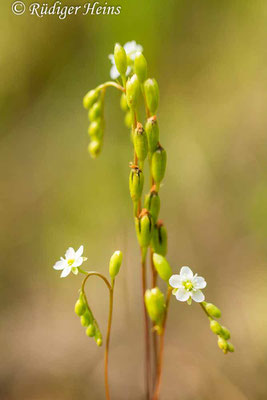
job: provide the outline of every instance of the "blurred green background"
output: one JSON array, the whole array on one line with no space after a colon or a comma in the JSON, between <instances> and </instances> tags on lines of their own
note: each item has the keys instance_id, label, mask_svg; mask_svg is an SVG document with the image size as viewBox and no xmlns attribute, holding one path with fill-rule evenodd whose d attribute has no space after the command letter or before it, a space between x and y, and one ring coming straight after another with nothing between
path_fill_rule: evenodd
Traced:
<instances>
[{"instance_id":1,"label":"blurred green background","mask_svg":"<svg viewBox=\"0 0 267 400\"><path fill-rule=\"evenodd\" d=\"M0 3L1 22L0 97L1 117L0 174L1 178L0 203L1 236L0 241L1 274L0 279L0 341L1 345L0 400L43 400L104 399L103 374L103 351L87 338L73 310L81 278L72 276L62 281L52 267L69 246L77 248L83 243L88 260L86 266L107 273L109 257L116 248L124 252L124 263L117 281L110 364L111 391L113 399L143 399L143 358L142 317L139 255L132 218L132 206L128 191L128 163L132 157L132 149L119 105L119 95L113 88L107 91L105 145L101 156L93 162L88 155L87 114L82 107L82 97L90 89L109 78L110 63L107 57L116 41L123 43L132 39L142 44L149 64L149 75L158 79L161 95L159 117L161 142L168 152L167 172L161 192L162 205L161 214L169 233L169 260L175 271L187 264L207 279L206 297L223 309L223 324L230 328L237 353L224 356L218 348L205 316L196 303L190 307L172 299L166 342L165 363L161 400L246 400L262 400L267 398L267 312L267 271L266 255L267 219L266 85L267 43L267 4L265 0L184 1L121 0L122 11L119 16L72 16L63 21L55 17L13 16L10 1ZM108 300L104 285L92 279L87 293L104 332L106 323Z\"/></svg>"}]
</instances>

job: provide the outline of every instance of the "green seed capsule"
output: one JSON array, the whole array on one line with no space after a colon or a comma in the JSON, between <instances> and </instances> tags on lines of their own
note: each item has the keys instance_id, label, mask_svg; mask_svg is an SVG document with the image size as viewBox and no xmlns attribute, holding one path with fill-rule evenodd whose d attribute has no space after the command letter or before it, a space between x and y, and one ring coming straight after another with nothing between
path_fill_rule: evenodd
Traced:
<instances>
[{"instance_id":1,"label":"green seed capsule","mask_svg":"<svg viewBox=\"0 0 267 400\"><path fill-rule=\"evenodd\" d=\"M96 329L95 337L95 341L98 347L102 346L102 343L103 341L101 333L99 329Z\"/></svg>"},{"instance_id":2,"label":"green seed capsule","mask_svg":"<svg viewBox=\"0 0 267 400\"><path fill-rule=\"evenodd\" d=\"M88 150L92 158L95 158L100 154L102 145L101 146L101 142L97 140L94 140L89 143Z\"/></svg>"},{"instance_id":3,"label":"green seed capsule","mask_svg":"<svg viewBox=\"0 0 267 400\"><path fill-rule=\"evenodd\" d=\"M160 209L160 198L156 189L154 185L151 189L150 193L145 197L145 202L144 204L146 209L149 211L155 222L157 221Z\"/></svg>"},{"instance_id":4,"label":"green seed capsule","mask_svg":"<svg viewBox=\"0 0 267 400\"><path fill-rule=\"evenodd\" d=\"M87 109L91 108L93 104L97 101L98 97L98 92L95 90L91 90L84 96L83 101L83 105L85 109Z\"/></svg>"},{"instance_id":5,"label":"green seed capsule","mask_svg":"<svg viewBox=\"0 0 267 400\"><path fill-rule=\"evenodd\" d=\"M120 101L120 106L122 110L123 111L125 112L129 110L125 93L122 93Z\"/></svg>"},{"instance_id":6,"label":"green seed capsule","mask_svg":"<svg viewBox=\"0 0 267 400\"><path fill-rule=\"evenodd\" d=\"M78 299L75 304L75 312L78 316L82 316L85 312L86 310L86 306L82 300L80 299Z\"/></svg>"},{"instance_id":7,"label":"green seed capsule","mask_svg":"<svg viewBox=\"0 0 267 400\"><path fill-rule=\"evenodd\" d=\"M116 43L114 49L114 59L116 67L118 71L121 76L125 76L127 68L127 56L124 48L118 43Z\"/></svg>"},{"instance_id":8,"label":"green seed capsule","mask_svg":"<svg viewBox=\"0 0 267 400\"><path fill-rule=\"evenodd\" d=\"M124 122L126 126L126 127L130 129L132 126L132 115L131 111L128 111L125 116Z\"/></svg>"},{"instance_id":9,"label":"green seed capsule","mask_svg":"<svg viewBox=\"0 0 267 400\"><path fill-rule=\"evenodd\" d=\"M165 311L166 306L165 302L165 298L163 294L158 287L156 287L150 290L148 288L145 293L145 303L147 311L151 320L155 322L160 325L163 319Z\"/></svg>"},{"instance_id":10,"label":"green seed capsule","mask_svg":"<svg viewBox=\"0 0 267 400\"><path fill-rule=\"evenodd\" d=\"M126 84L126 95L127 103L129 108L136 108L136 106L137 106L140 94L140 84L138 78L136 74L135 74L130 78L129 78Z\"/></svg>"},{"instance_id":11,"label":"green seed capsule","mask_svg":"<svg viewBox=\"0 0 267 400\"><path fill-rule=\"evenodd\" d=\"M135 167L131 167L131 169L129 179L129 184L130 194L133 201L136 202L139 200L142 194L143 187L144 181L143 173L142 172L139 168L134 166Z\"/></svg>"},{"instance_id":12,"label":"green seed capsule","mask_svg":"<svg viewBox=\"0 0 267 400\"><path fill-rule=\"evenodd\" d=\"M228 346L228 344L225 339L224 339L220 337L218 337L218 344L219 348L225 352L227 352Z\"/></svg>"},{"instance_id":13,"label":"green seed capsule","mask_svg":"<svg viewBox=\"0 0 267 400\"><path fill-rule=\"evenodd\" d=\"M95 335L95 326L92 324L90 324L86 330L86 335L89 337L94 337Z\"/></svg>"},{"instance_id":14,"label":"green seed capsule","mask_svg":"<svg viewBox=\"0 0 267 400\"><path fill-rule=\"evenodd\" d=\"M89 110L89 119L92 121L96 121L101 118L102 112L102 104L99 100L98 102L94 103L92 107Z\"/></svg>"},{"instance_id":15,"label":"green seed capsule","mask_svg":"<svg viewBox=\"0 0 267 400\"><path fill-rule=\"evenodd\" d=\"M111 256L109 266L109 273L111 278L114 279L115 277L119 272L121 266L122 260L122 252L120 251L115 251L113 255Z\"/></svg>"},{"instance_id":16,"label":"green seed capsule","mask_svg":"<svg viewBox=\"0 0 267 400\"><path fill-rule=\"evenodd\" d=\"M213 320L211 320L210 323L210 328L214 334L215 333L216 335L220 335L222 327L221 326L217 321Z\"/></svg>"},{"instance_id":17,"label":"green seed capsule","mask_svg":"<svg viewBox=\"0 0 267 400\"><path fill-rule=\"evenodd\" d=\"M81 325L85 327L88 327L89 325L92 321L92 317L90 313L89 314L88 309L81 317Z\"/></svg>"},{"instance_id":18,"label":"green seed capsule","mask_svg":"<svg viewBox=\"0 0 267 400\"><path fill-rule=\"evenodd\" d=\"M155 253L153 255L153 261L155 268L157 271L159 275L164 281L168 282L172 274L172 270L168 262L165 257L159 254Z\"/></svg>"},{"instance_id":19,"label":"green seed capsule","mask_svg":"<svg viewBox=\"0 0 267 400\"><path fill-rule=\"evenodd\" d=\"M134 132L134 148L137 156L141 163L144 161L147 155L148 151L148 147L146 134L141 123L139 123L138 122L137 127Z\"/></svg>"},{"instance_id":20,"label":"green seed capsule","mask_svg":"<svg viewBox=\"0 0 267 400\"><path fill-rule=\"evenodd\" d=\"M140 82L142 83L146 80L147 76L147 62L144 56L141 52L138 52L136 55L134 63L134 69L137 76Z\"/></svg>"},{"instance_id":21,"label":"green seed capsule","mask_svg":"<svg viewBox=\"0 0 267 400\"><path fill-rule=\"evenodd\" d=\"M230 352L234 352L235 350L235 349L232 343L228 342L227 345L227 350Z\"/></svg>"},{"instance_id":22,"label":"green seed capsule","mask_svg":"<svg viewBox=\"0 0 267 400\"><path fill-rule=\"evenodd\" d=\"M210 316L216 318L220 318L221 316L221 311L216 306L211 303L209 303L203 302L203 306L204 305L207 312Z\"/></svg>"},{"instance_id":23,"label":"green seed capsule","mask_svg":"<svg viewBox=\"0 0 267 400\"><path fill-rule=\"evenodd\" d=\"M220 336L222 337L226 340L230 339L230 332L226 327L223 326L222 325L221 330Z\"/></svg>"},{"instance_id":24,"label":"green seed capsule","mask_svg":"<svg viewBox=\"0 0 267 400\"><path fill-rule=\"evenodd\" d=\"M157 119L155 115L148 119L145 126L145 130L147 135L148 144L148 148L150 153L154 153L158 145L159 139L159 129Z\"/></svg>"},{"instance_id":25,"label":"green seed capsule","mask_svg":"<svg viewBox=\"0 0 267 400\"><path fill-rule=\"evenodd\" d=\"M152 237L153 229L153 221L151 216L149 212L145 209L143 209L140 214L138 218L137 216L135 219L136 232L139 243L142 248L147 248L149 245Z\"/></svg>"},{"instance_id":26,"label":"green seed capsule","mask_svg":"<svg viewBox=\"0 0 267 400\"><path fill-rule=\"evenodd\" d=\"M155 79L147 79L144 84L144 87L147 105L149 109L152 114L155 114L157 110L159 101L159 90L158 85Z\"/></svg>"},{"instance_id":27,"label":"green seed capsule","mask_svg":"<svg viewBox=\"0 0 267 400\"><path fill-rule=\"evenodd\" d=\"M95 140L93 139L101 140L103 136L103 130L101 125L101 121L102 120L98 119L94 121L90 124L90 125L88 129L88 133L91 138L91 139Z\"/></svg>"},{"instance_id":28,"label":"green seed capsule","mask_svg":"<svg viewBox=\"0 0 267 400\"><path fill-rule=\"evenodd\" d=\"M166 152L159 144L158 146L152 157L151 167L152 175L154 180L158 187L164 177L166 166L167 157Z\"/></svg>"},{"instance_id":29,"label":"green seed capsule","mask_svg":"<svg viewBox=\"0 0 267 400\"><path fill-rule=\"evenodd\" d=\"M166 256L167 252L167 231L165 227L161 221L158 221L156 225L154 227L152 239L152 247L154 252L163 256Z\"/></svg>"}]
</instances>

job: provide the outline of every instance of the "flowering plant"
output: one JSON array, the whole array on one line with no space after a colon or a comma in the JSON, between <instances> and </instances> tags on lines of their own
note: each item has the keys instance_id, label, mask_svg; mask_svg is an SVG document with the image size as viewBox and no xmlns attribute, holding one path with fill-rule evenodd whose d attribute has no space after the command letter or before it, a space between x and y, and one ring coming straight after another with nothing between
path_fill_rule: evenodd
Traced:
<instances>
[{"instance_id":1,"label":"flowering plant","mask_svg":"<svg viewBox=\"0 0 267 400\"><path fill-rule=\"evenodd\" d=\"M156 80L147 77L147 62L143 54L142 46L133 41L122 46L116 43L113 54L109 56L112 65L110 73L112 80L104 83L87 93L83 100L84 107L89 111L90 126L88 130L90 141L88 149L92 158L96 158L102 150L104 135L104 104L107 87L113 87L121 92L120 105L122 110L125 114L125 124L129 128L134 150L133 160L130 164L129 189L133 204L136 233L141 253L141 265L142 295L144 319L145 353L145 399L150 400L158 400L161 382L166 325L171 294L179 301L191 304L192 300L199 304L208 318L211 331L217 335L219 348L226 354L235 350L233 346L229 341L230 331L216 320L221 317L221 311L214 304L206 302L203 290L207 284L204 278L193 273L187 265L182 267L179 274L173 274L172 269L166 258L167 250L167 229L159 218L161 204L159 194L161 183L164 178L167 159L166 151L159 142L159 127L156 114L159 102L159 89ZM64 257L54 265L54 269L62 270L61 277L65 277L72 272L76 275L81 273L86 275L82 283L79 298L75 305L75 312L81 319L81 323L86 329L86 334L90 337L94 337L97 345L102 346L102 336L97 322L89 305L85 292L85 285L90 276L97 276L104 281L109 291L110 303L105 349L105 379L106 399L110 399L108 376L108 358L113 306L113 299L115 279L119 272L122 261L122 253L117 251L111 256L109 268L110 281L103 275L95 271L86 272L81 267L86 258L82 257L83 251L83 245L75 252L73 248L69 248ZM144 163L148 160L151 187L148 194L142 199L144 183ZM144 125L140 122L139 113L142 97L146 118ZM162 292L157 285L158 277L166 283L166 293ZM151 283L147 281L147 264L149 252Z\"/></svg>"}]
</instances>

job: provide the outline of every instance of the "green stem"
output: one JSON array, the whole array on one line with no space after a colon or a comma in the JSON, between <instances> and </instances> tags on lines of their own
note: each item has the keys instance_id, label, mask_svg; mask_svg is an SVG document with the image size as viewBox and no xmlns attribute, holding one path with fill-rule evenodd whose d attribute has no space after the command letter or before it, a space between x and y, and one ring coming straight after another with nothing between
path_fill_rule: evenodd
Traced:
<instances>
[{"instance_id":1,"label":"green stem","mask_svg":"<svg viewBox=\"0 0 267 400\"><path fill-rule=\"evenodd\" d=\"M94 90L99 91L105 88L110 87L114 87L119 90L123 92L125 92L124 86L123 88L120 84L119 84L115 82L111 81L108 81L104 83L98 86L98 87Z\"/></svg>"}]
</instances>

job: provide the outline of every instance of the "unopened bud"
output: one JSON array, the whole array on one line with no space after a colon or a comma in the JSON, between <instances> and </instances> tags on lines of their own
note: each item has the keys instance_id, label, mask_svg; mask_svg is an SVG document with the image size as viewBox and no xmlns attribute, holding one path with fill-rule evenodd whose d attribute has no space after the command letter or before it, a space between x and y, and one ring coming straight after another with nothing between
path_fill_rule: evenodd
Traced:
<instances>
[{"instance_id":1,"label":"unopened bud","mask_svg":"<svg viewBox=\"0 0 267 400\"><path fill-rule=\"evenodd\" d=\"M232 343L228 342L227 345L227 350L230 352L234 352L235 350L235 349Z\"/></svg>"},{"instance_id":2,"label":"unopened bud","mask_svg":"<svg viewBox=\"0 0 267 400\"><path fill-rule=\"evenodd\" d=\"M151 189L149 194L145 196L145 201L144 205L147 210L149 211L155 222L157 221L160 209L160 198L157 191L155 186L154 185Z\"/></svg>"},{"instance_id":3,"label":"unopened bud","mask_svg":"<svg viewBox=\"0 0 267 400\"><path fill-rule=\"evenodd\" d=\"M102 342L103 342L101 333L99 329L96 329L95 337L95 341L98 347L102 346Z\"/></svg>"},{"instance_id":4,"label":"unopened bud","mask_svg":"<svg viewBox=\"0 0 267 400\"><path fill-rule=\"evenodd\" d=\"M165 227L161 221L158 221L156 225L154 227L152 239L152 247L154 252L158 254L160 254L164 256L167 254L167 231Z\"/></svg>"},{"instance_id":5,"label":"unopened bud","mask_svg":"<svg viewBox=\"0 0 267 400\"><path fill-rule=\"evenodd\" d=\"M91 108L93 104L97 101L98 97L98 92L95 90L91 90L84 96L83 101L83 105L85 109L87 109Z\"/></svg>"},{"instance_id":6,"label":"unopened bud","mask_svg":"<svg viewBox=\"0 0 267 400\"><path fill-rule=\"evenodd\" d=\"M151 216L149 212L145 209L143 209L138 217L135 218L136 231L138 240L141 247L146 249L149 245L152 237L153 227L153 221Z\"/></svg>"},{"instance_id":7,"label":"unopened bud","mask_svg":"<svg viewBox=\"0 0 267 400\"><path fill-rule=\"evenodd\" d=\"M126 126L126 127L130 129L132 126L132 112L130 111L128 111L125 116L124 121L124 122Z\"/></svg>"},{"instance_id":8,"label":"unopened bud","mask_svg":"<svg viewBox=\"0 0 267 400\"><path fill-rule=\"evenodd\" d=\"M160 325L164 316L166 306L165 301L164 295L163 294L158 287L156 287L150 290L148 288L145 293L145 303L147 311L151 320L155 322Z\"/></svg>"},{"instance_id":9,"label":"unopened bud","mask_svg":"<svg viewBox=\"0 0 267 400\"><path fill-rule=\"evenodd\" d=\"M224 338L226 340L230 339L231 333L230 335L230 331L225 327L223 326L222 325L221 330L220 336Z\"/></svg>"},{"instance_id":10,"label":"unopened bud","mask_svg":"<svg viewBox=\"0 0 267 400\"><path fill-rule=\"evenodd\" d=\"M159 139L159 129L156 116L154 115L148 119L145 126L145 130L147 135L148 144L148 148L150 153L154 153L158 145Z\"/></svg>"},{"instance_id":11,"label":"unopened bud","mask_svg":"<svg viewBox=\"0 0 267 400\"><path fill-rule=\"evenodd\" d=\"M221 337L218 337L218 344L219 348L225 352L227 352L228 346L228 344L226 340Z\"/></svg>"},{"instance_id":12,"label":"unopened bud","mask_svg":"<svg viewBox=\"0 0 267 400\"><path fill-rule=\"evenodd\" d=\"M89 325L92 321L92 317L88 310L81 316L81 325L85 327L88 327Z\"/></svg>"},{"instance_id":13,"label":"unopened bud","mask_svg":"<svg viewBox=\"0 0 267 400\"><path fill-rule=\"evenodd\" d=\"M123 112L124 110L124 112L128 111L129 107L128 106L126 97L125 93L122 93L120 101L120 106Z\"/></svg>"},{"instance_id":14,"label":"unopened bud","mask_svg":"<svg viewBox=\"0 0 267 400\"><path fill-rule=\"evenodd\" d=\"M126 84L126 97L129 108L136 108L136 106L137 106L140 94L140 84L138 78L136 74L135 74L130 78L129 78Z\"/></svg>"},{"instance_id":15,"label":"unopened bud","mask_svg":"<svg viewBox=\"0 0 267 400\"><path fill-rule=\"evenodd\" d=\"M94 103L92 107L89 109L89 113L88 113L90 121L97 121L100 117L101 119L102 109L102 104L99 100L98 102Z\"/></svg>"},{"instance_id":16,"label":"unopened bud","mask_svg":"<svg viewBox=\"0 0 267 400\"><path fill-rule=\"evenodd\" d=\"M136 166L132 166L131 169L129 179L129 184L130 194L133 201L136 202L139 200L142 194L143 187L144 181L143 172Z\"/></svg>"},{"instance_id":17,"label":"unopened bud","mask_svg":"<svg viewBox=\"0 0 267 400\"><path fill-rule=\"evenodd\" d=\"M78 316L82 316L85 312L86 310L86 306L82 300L80 299L78 299L75 304L75 312Z\"/></svg>"},{"instance_id":18,"label":"unopened bud","mask_svg":"<svg viewBox=\"0 0 267 400\"><path fill-rule=\"evenodd\" d=\"M94 324L90 324L86 330L86 335L89 337L94 337L95 335L95 328Z\"/></svg>"},{"instance_id":19,"label":"unopened bud","mask_svg":"<svg viewBox=\"0 0 267 400\"><path fill-rule=\"evenodd\" d=\"M154 180L157 185L158 186L164 177L166 166L167 157L166 152L159 144L158 146L154 153L153 154L152 158L151 167L152 175Z\"/></svg>"},{"instance_id":20,"label":"unopened bud","mask_svg":"<svg viewBox=\"0 0 267 400\"><path fill-rule=\"evenodd\" d=\"M134 69L137 76L140 82L142 83L146 80L147 76L147 62L144 56L141 52L138 52L136 55L134 63Z\"/></svg>"},{"instance_id":21,"label":"unopened bud","mask_svg":"<svg viewBox=\"0 0 267 400\"><path fill-rule=\"evenodd\" d=\"M89 143L88 150L92 158L96 158L100 153L101 149L101 142L97 140L94 140Z\"/></svg>"},{"instance_id":22,"label":"unopened bud","mask_svg":"<svg viewBox=\"0 0 267 400\"><path fill-rule=\"evenodd\" d=\"M212 317L216 318L220 318L221 316L221 312L219 308L214 305L215 304L203 302L203 304L208 314Z\"/></svg>"},{"instance_id":23,"label":"unopened bud","mask_svg":"<svg viewBox=\"0 0 267 400\"><path fill-rule=\"evenodd\" d=\"M159 254L155 253L153 255L153 261L155 268L159 275L161 279L162 279L167 282L168 282L172 274L172 270L168 262L165 257Z\"/></svg>"},{"instance_id":24,"label":"unopened bud","mask_svg":"<svg viewBox=\"0 0 267 400\"><path fill-rule=\"evenodd\" d=\"M127 56L124 48L118 43L116 43L114 49L114 59L116 67L118 71L121 76L125 76L127 68Z\"/></svg>"},{"instance_id":25,"label":"unopened bud","mask_svg":"<svg viewBox=\"0 0 267 400\"><path fill-rule=\"evenodd\" d=\"M155 114L157 110L159 101L159 90L157 82L155 79L147 79L144 84L144 87L147 105L149 109L152 114Z\"/></svg>"},{"instance_id":26,"label":"unopened bud","mask_svg":"<svg viewBox=\"0 0 267 400\"><path fill-rule=\"evenodd\" d=\"M144 161L147 155L148 151L148 147L146 133L141 123L139 123L138 122L137 127L134 132L134 148L137 156L141 163Z\"/></svg>"},{"instance_id":27,"label":"unopened bud","mask_svg":"<svg viewBox=\"0 0 267 400\"><path fill-rule=\"evenodd\" d=\"M221 327L222 328L220 324L216 321L215 320L211 320L210 323L210 328L214 334L215 333L216 335L220 335L221 331Z\"/></svg>"},{"instance_id":28,"label":"unopened bud","mask_svg":"<svg viewBox=\"0 0 267 400\"><path fill-rule=\"evenodd\" d=\"M109 266L109 273L111 278L114 279L115 277L119 272L122 261L122 252L120 251L115 251L113 255L111 256Z\"/></svg>"},{"instance_id":29,"label":"unopened bud","mask_svg":"<svg viewBox=\"0 0 267 400\"><path fill-rule=\"evenodd\" d=\"M97 119L90 124L88 129L88 133L92 140L97 139L97 140L101 140L103 136L103 130L101 125L101 121L98 119Z\"/></svg>"}]
</instances>

